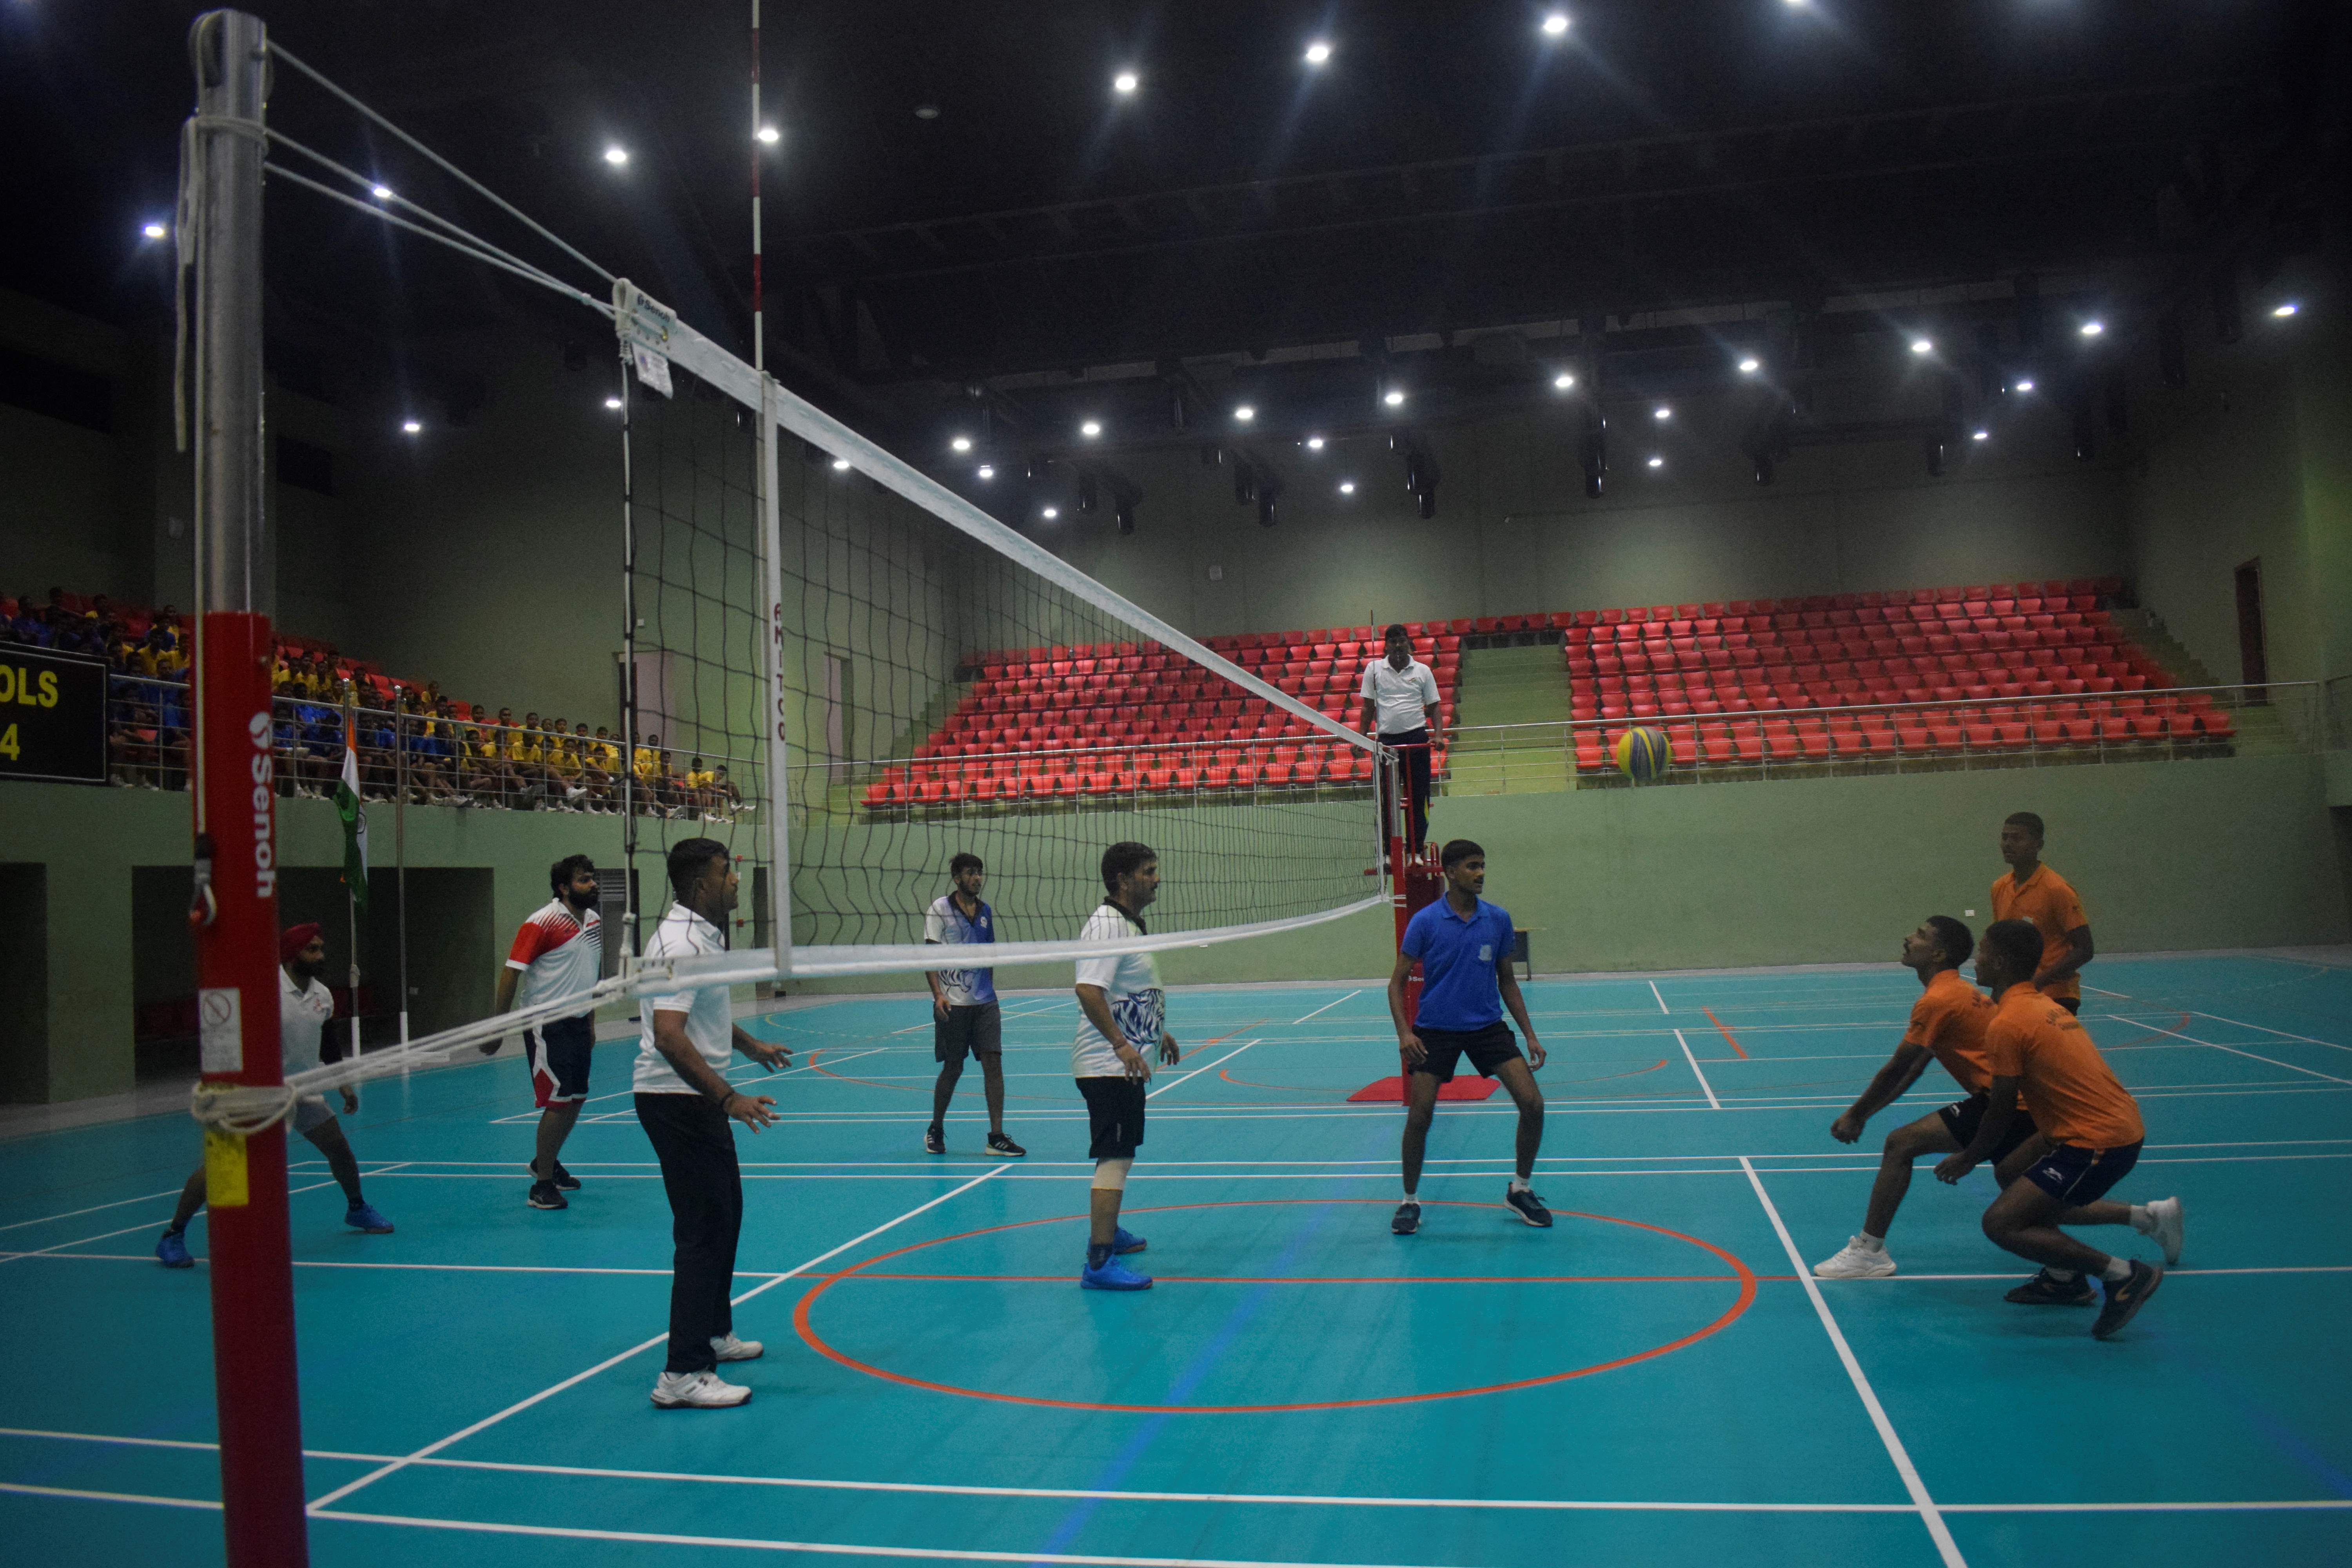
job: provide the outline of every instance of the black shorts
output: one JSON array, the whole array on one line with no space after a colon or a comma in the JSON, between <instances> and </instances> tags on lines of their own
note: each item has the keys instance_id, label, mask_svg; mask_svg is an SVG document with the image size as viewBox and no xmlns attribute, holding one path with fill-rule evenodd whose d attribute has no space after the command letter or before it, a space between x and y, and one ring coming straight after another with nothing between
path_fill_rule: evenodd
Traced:
<instances>
[{"instance_id":1,"label":"black shorts","mask_svg":"<svg viewBox=\"0 0 2352 1568\"><path fill-rule=\"evenodd\" d=\"M2124 1147L2100 1150L2061 1143L2053 1145L2045 1155L2026 1170L2023 1177L2056 1199L2071 1205L2085 1205L2100 1199L2134 1167L2144 1145L2137 1142Z\"/></svg>"},{"instance_id":2,"label":"black shorts","mask_svg":"<svg viewBox=\"0 0 2352 1568\"><path fill-rule=\"evenodd\" d=\"M1088 1109L1090 1137L1088 1157L1097 1160L1132 1157L1145 1137L1146 1089L1144 1081L1121 1076L1080 1078L1076 1080Z\"/></svg>"},{"instance_id":3,"label":"black shorts","mask_svg":"<svg viewBox=\"0 0 2352 1568\"><path fill-rule=\"evenodd\" d=\"M1475 1031L1458 1032L1416 1026L1414 1031L1426 1048L1423 1062L1410 1067L1411 1073L1428 1073L1443 1084L1453 1080L1460 1058L1466 1054L1473 1068L1481 1077L1496 1077L1501 1065L1511 1060L1523 1059L1515 1037L1507 1026L1498 1021Z\"/></svg>"},{"instance_id":4,"label":"black shorts","mask_svg":"<svg viewBox=\"0 0 2352 1568\"><path fill-rule=\"evenodd\" d=\"M995 1056L1001 1052L1001 1006L994 1001L981 1005L950 1006L944 1018L933 1008L935 1060L940 1063L962 1062L968 1049L973 1057Z\"/></svg>"},{"instance_id":5,"label":"black shorts","mask_svg":"<svg viewBox=\"0 0 2352 1568\"><path fill-rule=\"evenodd\" d=\"M1989 1098L1981 1093L1940 1109L1937 1113L1948 1133L1963 1150L1973 1142L1989 1105ZM2014 1113L1999 1144L1987 1158L1996 1165L2010 1155L2038 1131L2030 1113L2021 1106Z\"/></svg>"},{"instance_id":6,"label":"black shorts","mask_svg":"<svg viewBox=\"0 0 2352 1568\"><path fill-rule=\"evenodd\" d=\"M587 1098L594 1036L593 1016L551 1019L526 1030L523 1040L537 1106L543 1109L553 1103L581 1101Z\"/></svg>"}]
</instances>

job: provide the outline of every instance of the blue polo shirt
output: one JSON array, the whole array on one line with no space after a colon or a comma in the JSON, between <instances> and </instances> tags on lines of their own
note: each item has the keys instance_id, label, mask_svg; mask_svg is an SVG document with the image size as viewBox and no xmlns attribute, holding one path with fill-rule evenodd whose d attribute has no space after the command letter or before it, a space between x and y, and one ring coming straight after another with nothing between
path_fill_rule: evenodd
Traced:
<instances>
[{"instance_id":1,"label":"blue polo shirt","mask_svg":"<svg viewBox=\"0 0 2352 1568\"><path fill-rule=\"evenodd\" d=\"M1507 962L1513 944L1513 924L1508 912L1481 898L1474 915L1465 920L1444 897L1412 915L1401 945L1403 953L1422 963L1423 980L1415 1026L1454 1032L1475 1032L1499 1021L1503 1015L1496 976L1497 963Z\"/></svg>"}]
</instances>

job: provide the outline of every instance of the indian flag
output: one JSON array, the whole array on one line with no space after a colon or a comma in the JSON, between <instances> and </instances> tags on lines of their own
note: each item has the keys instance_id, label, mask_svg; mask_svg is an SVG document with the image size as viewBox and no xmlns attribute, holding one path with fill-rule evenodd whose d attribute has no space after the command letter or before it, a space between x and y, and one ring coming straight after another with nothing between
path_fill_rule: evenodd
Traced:
<instances>
[{"instance_id":1,"label":"indian flag","mask_svg":"<svg viewBox=\"0 0 2352 1568\"><path fill-rule=\"evenodd\" d=\"M354 905L364 909L368 899L366 820L360 792L361 778L356 750L356 713L348 706L344 712L345 750L334 799L344 829L344 862L342 877Z\"/></svg>"}]
</instances>

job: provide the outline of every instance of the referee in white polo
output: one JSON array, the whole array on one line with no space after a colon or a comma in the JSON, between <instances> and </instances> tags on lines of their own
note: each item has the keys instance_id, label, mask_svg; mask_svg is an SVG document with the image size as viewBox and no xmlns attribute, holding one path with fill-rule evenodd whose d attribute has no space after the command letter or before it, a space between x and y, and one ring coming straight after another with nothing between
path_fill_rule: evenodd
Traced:
<instances>
[{"instance_id":1,"label":"referee in white polo","mask_svg":"<svg viewBox=\"0 0 2352 1568\"><path fill-rule=\"evenodd\" d=\"M1369 662L1362 676L1363 725L1366 732L1397 752L1407 783L1406 845L1408 855L1418 855L1425 839L1427 805L1431 790L1431 731L1438 718L1439 692L1431 668L1413 658L1408 633L1401 623L1385 628L1383 658ZM1392 811L1390 779L1383 769L1381 783L1384 822Z\"/></svg>"}]
</instances>

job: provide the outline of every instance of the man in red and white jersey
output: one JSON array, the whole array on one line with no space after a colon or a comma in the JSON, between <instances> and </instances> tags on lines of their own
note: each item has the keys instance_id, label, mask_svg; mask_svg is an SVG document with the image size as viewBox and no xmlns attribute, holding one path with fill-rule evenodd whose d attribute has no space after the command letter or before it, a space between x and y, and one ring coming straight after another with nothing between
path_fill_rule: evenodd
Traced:
<instances>
[{"instance_id":1,"label":"man in red and white jersey","mask_svg":"<svg viewBox=\"0 0 2352 1568\"><path fill-rule=\"evenodd\" d=\"M496 1012L503 1013L587 991L601 978L602 940L596 870L590 856L574 853L550 868L553 899L520 925L498 983ZM568 1208L563 1193L581 1186L557 1158L587 1096L594 1034L594 1008L587 1005L577 1015L546 1019L526 1027L523 1037L536 1105L541 1109L527 1202L535 1209Z\"/></svg>"}]
</instances>

